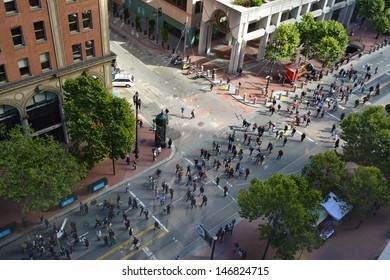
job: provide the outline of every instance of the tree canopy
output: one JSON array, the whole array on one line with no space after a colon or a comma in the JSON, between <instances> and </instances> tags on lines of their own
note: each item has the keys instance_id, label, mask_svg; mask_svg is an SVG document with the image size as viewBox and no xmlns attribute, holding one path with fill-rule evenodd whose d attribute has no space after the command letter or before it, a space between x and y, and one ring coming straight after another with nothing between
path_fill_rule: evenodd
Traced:
<instances>
[{"instance_id":1,"label":"tree canopy","mask_svg":"<svg viewBox=\"0 0 390 280\"><path fill-rule=\"evenodd\" d=\"M125 154L131 151L131 147L134 142L135 132L135 115L128 102L124 99L115 97L103 86L101 82L89 75L85 75L74 79L67 79L64 85L65 95L64 113L72 144L70 151L74 155L82 162L87 164L90 169L97 162L101 161L109 156L115 159L123 158Z\"/></svg>"},{"instance_id":2,"label":"tree canopy","mask_svg":"<svg viewBox=\"0 0 390 280\"><path fill-rule=\"evenodd\" d=\"M385 0L356 0L356 5L358 9L358 11L360 15L365 17L368 19L372 20L377 14L382 12L385 8Z\"/></svg>"},{"instance_id":3,"label":"tree canopy","mask_svg":"<svg viewBox=\"0 0 390 280\"><path fill-rule=\"evenodd\" d=\"M350 181L346 186L344 192L344 197L345 201L349 204L353 206L353 213L358 216L362 217L370 213L369 211L372 210L373 206L382 206L389 201L389 185L381 171L377 168L372 166L362 167L355 168L355 173L352 177Z\"/></svg>"},{"instance_id":4,"label":"tree canopy","mask_svg":"<svg viewBox=\"0 0 390 280\"><path fill-rule=\"evenodd\" d=\"M266 58L273 59L275 54L276 55L275 59L278 60L285 58L295 61L296 57L296 49L300 44L300 38L299 31L296 25L291 23L288 24L284 23L279 26L276 31L276 40L271 44L267 46L266 51Z\"/></svg>"},{"instance_id":5,"label":"tree canopy","mask_svg":"<svg viewBox=\"0 0 390 280\"><path fill-rule=\"evenodd\" d=\"M22 131L21 127L17 126L5 135L1 135L6 139L0 142L0 175L0 196L11 201L17 202L23 205L22 211L25 213L30 212L45 211L54 205L58 205L61 199L70 194L72 189L76 186L77 181L83 178L86 174L86 168L78 163L76 159L68 154L62 144L59 143L49 136L44 137L35 137L25 136ZM29 130L30 135L33 130Z\"/></svg>"},{"instance_id":6,"label":"tree canopy","mask_svg":"<svg viewBox=\"0 0 390 280\"><path fill-rule=\"evenodd\" d=\"M315 22L314 16L310 13L305 13L302 18L302 21L298 23L298 22L294 23L297 25L299 31L302 48L301 53L307 57L312 58L314 54L314 45L316 42L316 37L312 34L316 34L318 26L316 20Z\"/></svg>"},{"instance_id":7,"label":"tree canopy","mask_svg":"<svg viewBox=\"0 0 390 280\"><path fill-rule=\"evenodd\" d=\"M240 189L237 200L241 216L252 221L261 217L267 220L269 223L259 225L259 238L265 240L269 240L272 247L276 249L276 258L287 259L294 259L296 252L305 249L309 251L313 249L318 248L320 240L318 234L313 226L317 220L318 214L314 213L322 200L321 193L316 190L309 190L307 181L300 176L296 175L286 176L282 174L274 174L263 182L254 177L251 181L248 190Z\"/></svg>"},{"instance_id":8,"label":"tree canopy","mask_svg":"<svg viewBox=\"0 0 390 280\"><path fill-rule=\"evenodd\" d=\"M346 168L345 163L334 151L327 151L315 155L311 155L309 163L305 165L302 171L309 183L310 187L321 191L324 197L330 193L328 192L333 192L337 194L340 194L344 187L347 179L348 173Z\"/></svg>"},{"instance_id":9,"label":"tree canopy","mask_svg":"<svg viewBox=\"0 0 390 280\"><path fill-rule=\"evenodd\" d=\"M376 166L381 170L388 180L390 179L389 169L390 171L390 120L386 115L385 107L379 106L372 106L361 113L355 112L344 118L341 124L342 132L340 137L345 141L344 150L344 155L346 160L354 162L360 165L369 166Z\"/></svg>"}]
</instances>

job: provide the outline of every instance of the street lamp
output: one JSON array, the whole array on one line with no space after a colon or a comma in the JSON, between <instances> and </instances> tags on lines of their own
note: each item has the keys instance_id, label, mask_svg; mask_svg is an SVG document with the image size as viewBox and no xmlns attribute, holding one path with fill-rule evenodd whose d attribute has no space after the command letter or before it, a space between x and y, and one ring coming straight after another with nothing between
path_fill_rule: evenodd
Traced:
<instances>
[{"instance_id":1,"label":"street lamp","mask_svg":"<svg viewBox=\"0 0 390 280\"><path fill-rule=\"evenodd\" d=\"M217 236L214 236L213 239L212 250L210 258L210 260L213 260L215 249L216 243L218 239Z\"/></svg>"},{"instance_id":2,"label":"street lamp","mask_svg":"<svg viewBox=\"0 0 390 280\"><path fill-rule=\"evenodd\" d=\"M270 83L270 81L272 78L272 73L274 64L276 60L277 52L280 46L280 42L277 38L273 43L273 54L271 68L269 74L266 78L267 80L266 89L265 87L266 96L268 96L268 91Z\"/></svg>"},{"instance_id":3,"label":"street lamp","mask_svg":"<svg viewBox=\"0 0 390 280\"><path fill-rule=\"evenodd\" d=\"M138 159L139 150L138 143L138 116L139 100L138 91L137 91L134 96L134 101L133 99L136 109L136 133L135 146L134 150L135 158Z\"/></svg>"},{"instance_id":4,"label":"street lamp","mask_svg":"<svg viewBox=\"0 0 390 280\"><path fill-rule=\"evenodd\" d=\"M157 0L156 12L153 13L154 16L156 16L156 43L158 44L159 25L159 18L162 14L162 9L163 8L159 7L159 0ZM154 0L147 0L146 3L150 3Z\"/></svg>"}]
</instances>

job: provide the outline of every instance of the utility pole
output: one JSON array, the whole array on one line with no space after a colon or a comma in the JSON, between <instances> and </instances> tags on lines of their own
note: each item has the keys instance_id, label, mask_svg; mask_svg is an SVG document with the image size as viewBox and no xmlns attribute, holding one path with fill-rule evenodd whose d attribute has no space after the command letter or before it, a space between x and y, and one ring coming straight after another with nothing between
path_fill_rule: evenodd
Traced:
<instances>
[{"instance_id":1,"label":"utility pole","mask_svg":"<svg viewBox=\"0 0 390 280\"><path fill-rule=\"evenodd\" d=\"M186 20L184 30L184 44L183 57L183 61L186 57L186 52L187 36L187 29L188 17L186 17ZM188 64L188 61L187 62Z\"/></svg>"}]
</instances>

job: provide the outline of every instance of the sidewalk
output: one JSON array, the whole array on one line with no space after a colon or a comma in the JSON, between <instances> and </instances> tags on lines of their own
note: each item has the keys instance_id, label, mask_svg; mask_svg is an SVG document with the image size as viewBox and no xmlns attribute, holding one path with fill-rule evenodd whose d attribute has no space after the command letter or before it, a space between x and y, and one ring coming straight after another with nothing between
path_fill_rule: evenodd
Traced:
<instances>
[{"instance_id":1,"label":"sidewalk","mask_svg":"<svg viewBox=\"0 0 390 280\"><path fill-rule=\"evenodd\" d=\"M40 221L39 217L42 216L50 221L77 207L81 201L85 202L93 199L93 197L100 196L104 193L112 191L122 182L127 180L136 175L147 171L147 170L155 168L173 157L175 150L174 146L170 149L166 148L162 150L161 154L157 157L154 163L152 159L152 149L154 146L154 140L155 134L149 130L149 126L142 116L144 126L138 130L139 140L139 161L136 171L131 164L127 165L126 160L117 160L115 163L116 175L113 175L112 159L107 159L97 164L89 173L86 179L79 182L80 188L76 191L78 199L72 204L62 209L59 207L55 207L46 212L29 213L24 216L21 212L21 205L8 201L0 200L0 228L15 221L17 225L15 232L1 239L0 240L0 248L5 245L34 230L35 228L40 226ZM108 180L108 186L101 190L95 193L90 194L86 191L88 185L99 180L105 176ZM23 226L22 219L27 216L29 222L27 226ZM133 162L134 154L131 152L130 157Z\"/></svg>"}]
</instances>

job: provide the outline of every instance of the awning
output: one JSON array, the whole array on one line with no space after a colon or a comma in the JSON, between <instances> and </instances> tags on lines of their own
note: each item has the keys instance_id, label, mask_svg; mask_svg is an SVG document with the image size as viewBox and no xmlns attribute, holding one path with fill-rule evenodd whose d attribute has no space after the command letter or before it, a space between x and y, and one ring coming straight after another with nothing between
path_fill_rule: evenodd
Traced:
<instances>
[{"instance_id":1,"label":"awning","mask_svg":"<svg viewBox=\"0 0 390 280\"><path fill-rule=\"evenodd\" d=\"M330 216L332 216L336 221L340 221L352 208L352 206L347 204L347 203L338 198L334 193L330 192L326 198L321 204L326 210Z\"/></svg>"}]
</instances>

